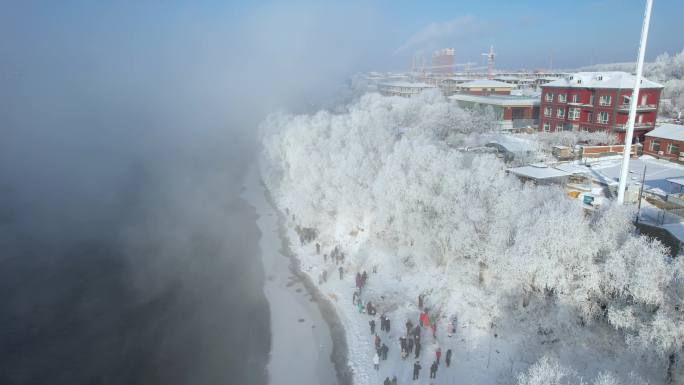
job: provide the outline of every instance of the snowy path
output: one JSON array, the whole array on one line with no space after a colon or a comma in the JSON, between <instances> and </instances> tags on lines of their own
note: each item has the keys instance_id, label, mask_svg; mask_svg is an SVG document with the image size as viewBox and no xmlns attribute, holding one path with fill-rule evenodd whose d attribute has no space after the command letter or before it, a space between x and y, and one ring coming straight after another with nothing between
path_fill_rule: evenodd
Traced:
<instances>
[{"instance_id":1,"label":"snowy path","mask_svg":"<svg viewBox=\"0 0 684 385\"><path fill-rule=\"evenodd\" d=\"M349 365L356 385L381 385L386 377L396 376L400 385L494 384L515 385L517 374L525 370L544 354L549 353L570 364L588 378L592 378L604 369L625 378L633 369L642 375L657 378L651 365L632 352L627 351L622 342L597 326L582 336L566 324L572 318L564 312L544 314L523 312L501 322L492 329L476 299L476 290L469 291L468 286L461 285L455 298L449 299L459 318L456 334L450 338L445 333L447 322L445 318L438 319L437 338L433 338L429 330L424 327L421 334L422 348L419 359L422 367L418 380L412 381L413 355L405 360L400 359L399 336L404 334L406 320L410 319L416 325L419 314L416 298L421 291L439 290L441 283L434 281L435 272L417 271L410 275L399 276L391 272L392 266L380 266L377 274L372 273L364 252L354 253L355 246L350 243L342 246L350 252L344 264L344 278L339 279L338 266L317 253L313 244L299 245L292 223L288 223L288 236L292 241L292 247L301 263L301 270L317 282L322 271L327 270L328 281L317 286L331 300L345 330L349 354ZM352 304L355 273L365 269L370 273L367 286L361 298L365 301L371 300L379 309L375 317L358 312ZM372 360L375 350L368 322L374 317L376 323L376 331L389 350L387 361L381 361L379 370L374 370ZM429 379L429 369L438 346L442 349L442 360L435 379ZM391 333L380 331L379 316L385 311L391 321ZM554 331L548 335L539 335L537 326L554 325ZM453 351L452 364L448 369L444 363L444 356L448 348ZM330 250L333 246L322 240L322 252ZM377 255L383 251L374 248L371 253ZM429 293L427 299L429 306L431 297ZM614 351L622 351L617 357ZM391 260L385 256L380 260Z\"/></svg>"},{"instance_id":2,"label":"snowy path","mask_svg":"<svg viewBox=\"0 0 684 385\"><path fill-rule=\"evenodd\" d=\"M332 345L331 335L318 307L302 283L290 271L290 260L280 251L281 245L278 228L278 216L267 200L257 172L255 168L248 175L244 197L250 204L254 206L259 217L257 222L261 232L260 246L266 279L264 290L270 305L271 331L272 337L270 359L268 369L271 385L296 384L336 385L337 380L333 364L330 360Z\"/></svg>"}]
</instances>

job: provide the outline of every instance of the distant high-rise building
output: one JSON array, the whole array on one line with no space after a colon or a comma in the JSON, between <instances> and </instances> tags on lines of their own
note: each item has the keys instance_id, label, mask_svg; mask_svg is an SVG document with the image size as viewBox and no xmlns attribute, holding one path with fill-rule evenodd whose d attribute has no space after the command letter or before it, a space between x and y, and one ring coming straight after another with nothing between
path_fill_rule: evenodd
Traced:
<instances>
[{"instance_id":1,"label":"distant high-rise building","mask_svg":"<svg viewBox=\"0 0 684 385\"><path fill-rule=\"evenodd\" d=\"M449 74L454 72L454 48L446 48L434 52L432 56L432 72L435 73L445 74Z\"/></svg>"}]
</instances>

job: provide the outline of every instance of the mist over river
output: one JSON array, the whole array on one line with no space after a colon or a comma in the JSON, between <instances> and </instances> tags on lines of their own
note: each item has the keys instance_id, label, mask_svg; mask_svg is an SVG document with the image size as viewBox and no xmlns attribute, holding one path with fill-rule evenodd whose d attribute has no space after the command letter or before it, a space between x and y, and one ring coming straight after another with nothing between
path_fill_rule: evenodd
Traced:
<instances>
[{"instance_id":1,"label":"mist over river","mask_svg":"<svg viewBox=\"0 0 684 385\"><path fill-rule=\"evenodd\" d=\"M165 173L148 172L151 165L144 163L101 169L96 159L88 167L97 175L100 171L108 177L74 181L70 172L44 162L45 173L35 169L31 187L3 178L0 187L0 291L4 295L0 322L0 384L265 384L265 369L270 344L269 311L262 289L264 278L258 248L259 235L253 210L239 197L244 161L235 161L220 169L225 175L213 174L208 159L200 158L174 165L177 172ZM107 183L114 168L118 184Z\"/></svg>"}]
</instances>

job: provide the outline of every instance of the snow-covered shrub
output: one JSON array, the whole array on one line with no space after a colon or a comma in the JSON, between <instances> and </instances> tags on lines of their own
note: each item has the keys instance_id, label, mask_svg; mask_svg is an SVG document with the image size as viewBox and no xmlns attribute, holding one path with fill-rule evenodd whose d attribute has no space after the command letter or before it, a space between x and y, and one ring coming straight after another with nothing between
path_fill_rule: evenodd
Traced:
<instances>
[{"instance_id":1,"label":"snow-covered shrub","mask_svg":"<svg viewBox=\"0 0 684 385\"><path fill-rule=\"evenodd\" d=\"M573 369L561 365L557 359L548 356L544 356L529 367L527 371L518 375L517 382L518 385L587 385L589 384L579 377ZM602 372L590 383L593 385L618 385L621 383L611 374L606 372Z\"/></svg>"},{"instance_id":2,"label":"snow-covered shrub","mask_svg":"<svg viewBox=\"0 0 684 385\"><path fill-rule=\"evenodd\" d=\"M575 376L571 370L561 365L559 361L553 358L546 356L544 356L528 368L527 372L519 374L518 379L518 385L556 385L573 384L571 377Z\"/></svg>"}]
</instances>

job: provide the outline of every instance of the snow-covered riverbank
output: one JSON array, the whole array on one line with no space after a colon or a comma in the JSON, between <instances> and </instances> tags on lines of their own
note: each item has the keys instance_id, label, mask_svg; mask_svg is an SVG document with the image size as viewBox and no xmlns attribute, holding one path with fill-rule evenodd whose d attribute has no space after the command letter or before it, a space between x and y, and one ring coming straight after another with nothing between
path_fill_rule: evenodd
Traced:
<instances>
[{"instance_id":1,"label":"snow-covered riverbank","mask_svg":"<svg viewBox=\"0 0 684 385\"><path fill-rule=\"evenodd\" d=\"M506 164L488 154L463 153L452 149L455 142L464 147L481 139L477 112L459 110L440 95L427 93L415 98L385 98L370 93L337 113L323 111L310 115L273 114L261 126L263 140L262 175L277 207L285 217L286 234L303 270L315 283L325 274L327 281L317 284L334 305L347 334L350 364L357 384L378 384L395 374L400 383L410 382L414 361L399 358L399 337L407 320L418 323L417 295L425 294L431 317L437 321L436 339L427 329L423 330L420 379L426 378L436 349L453 351L453 365L448 369L441 365L434 383L514 384L518 375L544 356L555 358L589 381L605 371L625 383L631 383L631 371L651 384L662 383L673 366L665 358L681 344L680 277L684 269L681 259L670 262L661 244L632 234L629 208L611 205L590 215L556 187L523 185L505 172ZM370 277L360 299L372 302L378 310L375 320L385 311L394 326L389 333L379 330L379 336L389 348L388 360L375 372L372 362L375 351L368 323L372 319L353 307L355 275L365 270ZM341 265L324 256L337 248L346 255ZM457 317L458 332L450 338L444 335L447 323ZM341 266L344 276L340 279L337 271Z\"/></svg>"},{"instance_id":2,"label":"snow-covered riverbank","mask_svg":"<svg viewBox=\"0 0 684 385\"><path fill-rule=\"evenodd\" d=\"M287 252L287 245L280 237L279 217L267 198L267 194L262 185L257 170L253 169L248 175L243 196L255 209L258 215L257 223L261 232L261 237L259 242L266 279L264 291L270 305L272 344L268 368L270 385L293 384L310 384L333 385L339 384L334 365L331 359L333 351L332 335L324 316L316 301L315 288L306 281L307 277L301 277L297 275L296 267Z\"/></svg>"}]
</instances>

